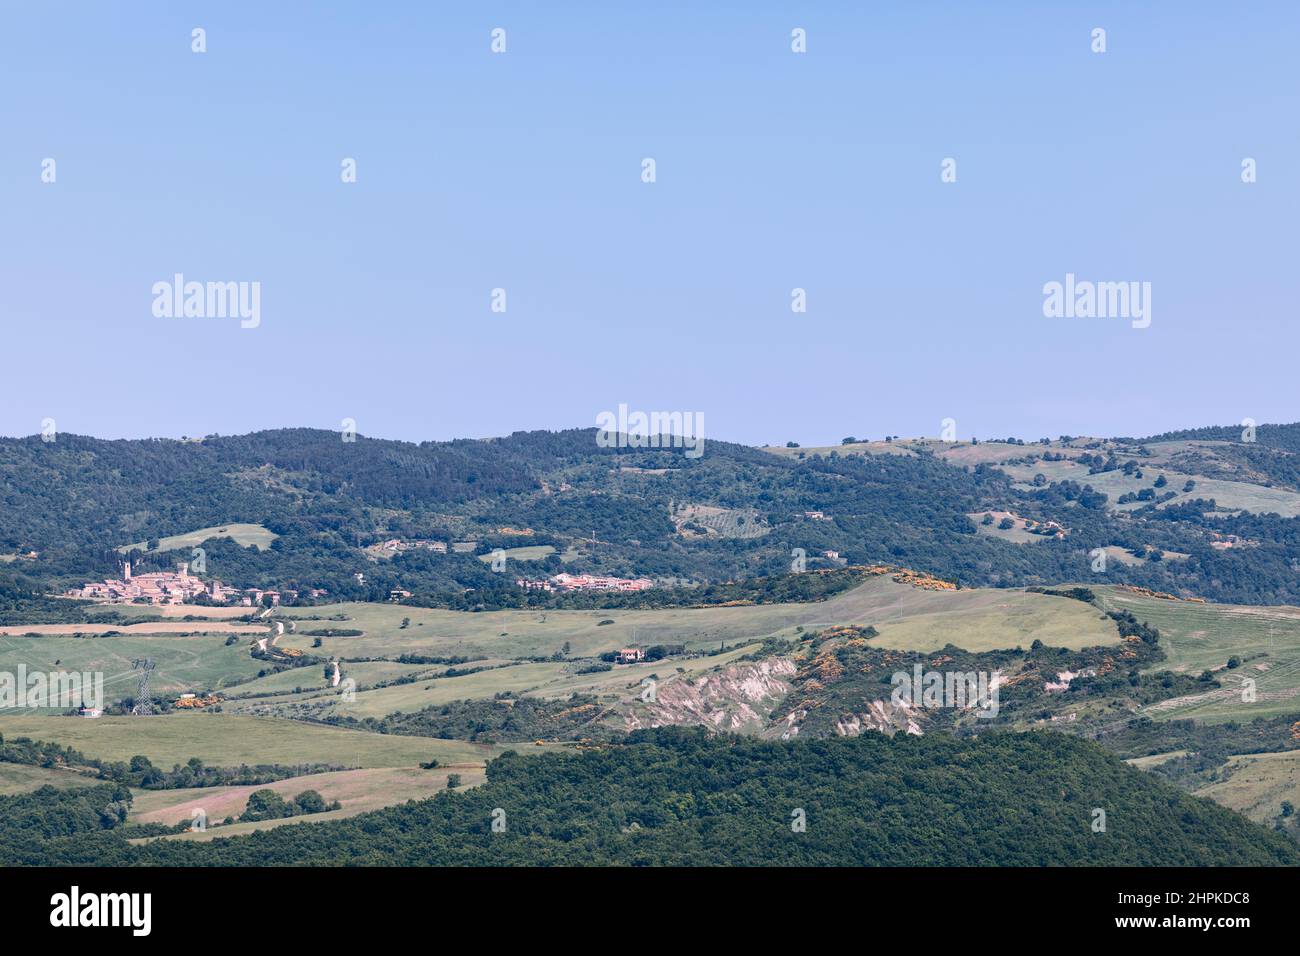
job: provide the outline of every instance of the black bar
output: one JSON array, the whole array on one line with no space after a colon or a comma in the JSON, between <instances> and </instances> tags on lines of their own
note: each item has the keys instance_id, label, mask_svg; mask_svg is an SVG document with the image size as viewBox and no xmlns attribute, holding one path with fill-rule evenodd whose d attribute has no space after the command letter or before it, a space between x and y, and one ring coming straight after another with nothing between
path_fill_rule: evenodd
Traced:
<instances>
[{"instance_id":1,"label":"black bar","mask_svg":"<svg viewBox=\"0 0 1300 956\"><path fill-rule=\"evenodd\" d=\"M562 924L575 943L600 926L629 928L687 913L691 923L728 938L766 941L772 922L820 934L855 926L871 934L907 927L920 944L950 947L959 928L986 936L990 944L1005 932L1053 934L1052 939L1138 938L1183 939L1196 934L1224 944L1256 930L1279 932L1293 922L1295 873L1284 869L754 869L413 869L342 867L338 868L149 869L37 868L0 870L0 908L6 928L23 939L32 934L141 942L130 927L53 927L50 921L55 894L130 893L151 893L148 941L230 944L247 930L261 943L279 939L322 942L397 940L406 934L475 927L473 933L531 933L549 936ZM1153 921L1152 925L1120 925L1132 919Z\"/></svg>"}]
</instances>

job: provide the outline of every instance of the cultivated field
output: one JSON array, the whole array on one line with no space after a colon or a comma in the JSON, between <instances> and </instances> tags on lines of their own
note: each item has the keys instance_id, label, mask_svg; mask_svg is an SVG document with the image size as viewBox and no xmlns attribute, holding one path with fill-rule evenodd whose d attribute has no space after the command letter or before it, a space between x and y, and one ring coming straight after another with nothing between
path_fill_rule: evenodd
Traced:
<instances>
[{"instance_id":1,"label":"cultivated field","mask_svg":"<svg viewBox=\"0 0 1300 956\"><path fill-rule=\"evenodd\" d=\"M293 721L222 714L174 714L150 717L103 717L96 719L0 713L0 735L31 738L73 747L89 756L112 761L127 761L136 754L147 756L156 765L168 768L197 756L210 766L323 763L349 767L413 767L434 757L444 764L481 763L508 748L493 745L379 734Z\"/></svg>"},{"instance_id":2,"label":"cultivated field","mask_svg":"<svg viewBox=\"0 0 1300 956\"><path fill-rule=\"evenodd\" d=\"M134 790L130 823L162 823L168 825L193 820L193 811L200 810L206 814L209 830L205 833L189 833L166 838L208 839L268 828L266 824L307 823L342 818L413 800L426 799L445 789L449 774L459 774L462 788L478 785L486 778L480 762L427 770L417 768L375 768L306 775L260 785L193 788L156 791ZM316 790L327 804L337 800L343 806L338 810L280 820L219 825L227 818L242 815L252 792L270 788L288 801L307 790Z\"/></svg>"},{"instance_id":3,"label":"cultivated field","mask_svg":"<svg viewBox=\"0 0 1300 956\"><path fill-rule=\"evenodd\" d=\"M1118 642L1115 625L1087 604L1016 590L970 589L955 591L925 590L878 577L823 603L642 611L512 611L474 614L377 604L334 605L351 620L331 623L365 632L359 637L322 639L322 647L309 652L323 656L396 657L404 653L437 656L490 654L492 659L461 665L456 669L480 668L473 673L443 677L439 668L411 666L400 674L420 679L367 690L382 673L375 662L346 666L346 674L358 682L355 696L325 686L317 667L263 678L234 690L223 706L230 713L319 719L325 717L379 718L398 712L409 713L463 699L486 699L502 693L564 699L573 694L593 695L612 708L636 699L647 676L662 681L712 670L755 651L762 637L796 640L802 632L840 624L872 624L880 634L872 642L884 647L928 651L952 644L974 651L1027 647L1034 641L1074 648ZM625 646L680 642L690 648L717 651L726 641L726 652L625 665L588 674L592 655ZM310 648L309 625L300 619L299 634L284 636L280 645ZM564 660L532 661L518 659L552 653L567 641L571 646ZM286 609L286 614L311 613L311 609Z\"/></svg>"},{"instance_id":4,"label":"cultivated field","mask_svg":"<svg viewBox=\"0 0 1300 956\"><path fill-rule=\"evenodd\" d=\"M321 718L325 716L380 717L462 699L489 698L502 692L559 698L582 692L615 703L635 697L643 677L706 671L750 652L763 637L795 640L802 632L842 624L875 625L878 646L928 651L952 644L974 651L1027 647L1036 639L1050 645L1075 648L1116 642L1115 626L1087 605L1017 590L979 589L929 591L877 577L827 601L804 604L646 610L460 612L382 604L347 604L316 608L285 608L279 613L298 629L282 636L278 645L323 658L339 657L356 691L354 701L327 685L323 666L313 665L256 676L269 665L249 656L249 638L268 634L266 625L173 621L135 627L236 628L241 639L229 645L221 634L159 635L131 632L109 637L0 637L0 670L13 670L22 662L31 671L73 670L104 673L107 704L135 695L137 676L131 661L148 656L157 662L150 684L159 698L212 690L224 692L227 714ZM593 656L627 646L646 646L663 643L721 654L623 666L583 675ZM444 678L447 665L401 664L392 659L405 655L478 658L458 669L481 668L474 673ZM327 627L362 630L359 637L323 637L319 649L309 631ZM528 661L565 650L562 660ZM59 629L84 632L89 625L58 625ZM311 620L343 613L347 621ZM382 687L373 685L401 679L408 682ZM357 657L380 659L347 664Z\"/></svg>"},{"instance_id":5,"label":"cultivated field","mask_svg":"<svg viewBox=\"0 0 1300 956\"><path fill-rule=\"evenodd\" d=\"M46 768L4 762L0 762L0 797L35 790L43 786L52 786L62 789L88 786L101 782L94 778L73 770Z\"/></svg>"},{"instance_id":6,"label":"cultivated field","mask_svg":"<svg viewBox=\"0 0 1300 956\"><path fill-rule=\"evenodd\" d=\"M136 617L145 618L160 617L168 619L190 617L208 620L222 620L238 618L259 613L260 609L246 606L207 606L192 604L166 605L145 605L141 604L119 605L96 605L96 610L110 611L126 618Z\"/></svg>"},{"instance_id":7,"label":"cultivated field","mask_svg":"<svg viewBox=\"0 0 1300 956\"><path fill-rule=\"evenodd\" d=\"M1196 791L1197 796L1207 797L1260 823L1271 824L1278 819L1283 801L1288 801L1294 806L1300 806L1300 751L1232 756L1221 772L1221 779Z\"/></svg>"},{"instance_id":8,"label":"cultivated field","mask_svg":"<svg viewBox=\"0 0 1300 956\"><path fill-rule=\"evenodd\" d=\"M1130 610L1140 619L1157 626L1168 659L1153 666L1154 671L1167 669L1195 675L1209 669L1223 685L1223 689L1161 702L1143 710L1152 719L1194 718L1212 723L1300 712L1300 608L1205 604L1150 598L1115 587L1092 587L1107 607ZM1255 681L1255 702L1243 701L1244 680ZM1228 669L1229 659L1236 658L1240 666Z\"/></svg>"},{"instance_id":9,"label":"cultivated field","mask_svg":"<svg viewBox=\"0 0 1300 956\"><path fill-rule=\"evenodd\" d=\"M521 663L457 677L417 682L355 693L355 700L348 700L336 689L311 694L252 700L230 704L226 709L246 713L293 714L295 706L314 716L381 717L398 712L409 713L461 699L487 699L503 692L549 698L566 698L575 693L596 695L612 706L635 698L643 689L646 677L662 681L678 674L692 675L726 664L757 649L757 645L745 645L720 655L615 666L609 671L587 674L577 673L581 665L557 662Z\"/></svg>"},{"instance_id":10,"label":"cultivated field","mask_svg":"<svg viewBox=\"0 0 1300 956\"><path fill-rule=\"evenodd\" d=\"M1126 447L1103 441L1093 452L1104 456L1114 450L1122 461L1132 458L1144 473L1141 479L1117 471L1089 474L1089 468L1071 459L1085 452L1084 446L1095 440L1082 438L1063 443L1017 445L1000 442L944 442L930 437L792 449L774 446L763 450L786 457L838 454L914 454L923 449L955 466L994 465L1027 487L1040 472L1049 481L1071 480L1090 485L1109 496L1111 509L1128 511L1141 506L1142 502L1115 504L1119 496L1152 487L1157 476L1164 473L1169 484L1156 493L1176 492L1167 505L1197 498L1214 499L1220 511L1244 510L1254 513L1276 513L1284 517L1300 516L1300 493L1243 481L1207 477L1196 471L1197 456L1212 456L1220 442L1194 441L1157 442L1147 446L1151 457L1134 456ZM1007 462L1048 452L1064 454L1067 460L1012 464ZM1181 490L1190 476L1196 485L1188 494Z\"/></svg>"},{"instance_id":11,"label":"cultivated field","mask_svg":"<svg viewBox=\"0 0 1300 956\"><path fill-rule=\"evenodd\" d=\"M1185 750L1176 750L1163 753L1128 759L1124 762L1141 769L1149 769L1176 758L1186 756L1189 752Z\"/></svg>"},{"instance_id":12,"label":"cultivated field","mask_svg":"<svg viewBox=\"0 0 1300 956\"><path fill-rule=\"evenodd\" d=\"M1041 461L1028 465L1003 466L1002 470L1016 480L1027 484L1040 472L1050 481L1070 480L1089 485L1110 497L1109 507L1116 510L1134 510L1145 502L1116 503L1121 495L1152 487L1158 475L1163 473L1169 482L1164 488L1154 489L1158 495L1173 492L1175 496L1158 507L1166 507L1195 499L1214 499L1219 511L1245 510L1254 513L1276 513L1284 517L1300 516L1300 494L1284 489L1192 475L1195 485L1191 492L1182 491L1188 475L1167 471L1148 463L1143 463L1143 478L1129 476L1118 470L1091 475L1087 466L1068 461Z\"/></svg>"},{"instance_id":13,"label":"cultivated field","mask_svg":"<svg viewBox=\"0 0 1300 956\"><path fill-rule=\"evenodd\" d=\"M671 518L679 534L688 537L710 537L746 539L760 537L771 532L766 520L758 511L729 509L706 505L691 504L677 507Z\"/></svg>"},{"instance_id":14,"label":"cultivated field","mask_svg":"<svg viewBox=\"0 0 1300 956\"><path fill-rule=\"evenodd\" d=\"M876 626L880 633L872 644L906 650L933 651L950 644L975 652L1030 646L1036 638L1047 645L1074 649L1117 643L1120 637L1113 623L1082 602L1063 602L1078 608L1059 608L1038 600L1044 596L1017 590L980 589L958 592L953 597L953 606L936 600L930 609L916 608L894 620L882 616ZM929 596L936 592L918 592Z\"/></svg>"},{"instance_id":15,"label":"cultivated field","mask_svg":"<svg viewBox=\"0 0 1300 956\"><path fill-rule=\"evenodd\" d=\"M103 673L106 704L135 694L138 673L133 672L132 660L151 657L157 664L150 681L154 695L168 696L184 692L218 688L256 675L265 665L249 657L249 638L242 637L228 647L225 636L167 636L131 635L99 637L44 636L40 637L0 636L0 671L15 673L19 664L25 664L29 672L73 671ZM256 628L257 636L266 634L266 628Z\"/></svg>"},{"instance_id":16,"label":"cultivated field","mask_svg":"<svg viewBox=\"0 0 1300 956\"><path fill-rule=\"evenodd\" d=\"M95 624L81 623L71 624L19 625L0 627L0 636L41 635L104 635L108 634L137 635L188 635L211 634L238 634L262 637L267 635L267 626L223 621L162 621L128 624Z\"/></svg>"},{"instance_id":17,"label":"cultivated field","mask_svg":"<svg viewBox=\"0 0 1300 956\"><path fill-rule=\"evenodd\" d=\"M1016 590L976 589L925 591L881 577L823 602L725 607L641 610L462 612L378 604L332 604L328 609L286 608L282 614L299 620L299 632L307 627L304 616L343 613L349 620L318 625L363 630L362 637L326 638L314 654L344 657L395 657L405 652L430 656L481 655L502 658L551 655L570 644L570 656L590 656L632 645L684 644L690 649L709 650L771 636L794 638L802 630L842 624L876 625L881 631L881 646L927 650L950 642L974 651L1028 645L1036 638L1058 646L1075 648L1117 641L1113 626L1082 604ZM299 633L283 637L279 645L311 650L311 639ZM404 617L411 619L408 628L399 627Z\"/></svg>"},{"instance_id":18,"label":"cultivated field","mask_svg":"<svg viewBox=\"0 0 1300 956\"><path fill-rule=\"evenodd\" d=\"M234 699L264 694L295 693L300 688L304 691L325 690L328 686L323 667L310 666L289 669L237 685L226 691L225 696ZM366 687L381 682L417 674L434 677L447 669L445 665L410 665L387 661L371 661L345 664L346 675L355 681L358 688Z\"/></svg>"},{"instance_id":19,"label":"cultivated field","mask_svg":"<svg viewBox=\"0 0 1300 956\"><path fill-rule=\"evenodd\" d=\"M508 561L533 561L540 560L556 552L552 545L533 545L502 549L503 554ZM495 556L491 553L478 556L480 560L486 563L491 563Z\"/></svg>"}]
</instances>

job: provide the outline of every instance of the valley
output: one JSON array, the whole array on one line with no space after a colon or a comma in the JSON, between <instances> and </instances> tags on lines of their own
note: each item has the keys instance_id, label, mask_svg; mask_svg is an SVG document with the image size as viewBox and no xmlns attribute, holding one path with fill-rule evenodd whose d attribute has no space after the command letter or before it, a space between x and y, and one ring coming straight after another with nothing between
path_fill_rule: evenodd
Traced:
<instances>
[{"instance_id":1,"label":"valley","mask_svg":"<svg viewBox=\"0 0 1300 956\"><path fill-rule=\"evenodd\" d=\"M578 451L561 435L506 460L495 491L454 490L431 512L426 489L397 490L413 476L382 453L349 477L352 499L317 490L289 468L255 491L274 463L231 471L225 517L125 545L77 519L78 533L107 536L102 553L61 550L58 537L10 527L5 548L29 557L2 566L8 603L0 611L0 673L71 670L103 675L102 716L78 716L75 708L0 710L0 791L15 796L121 780L131 787L131 809L121 832L136 849L303 826L328 827L404 804L490 786L490 766L509 753L537 759L598 754L652 734L698 730L778 743L865 736L974 739L983 731L1059 734L1094 742L1149 774L1294 837L1294 760L1300 729L1300 616L1289 558L1300 493L1286 483L1289 449L1245 467L1216 441L873 442L818 449L726 449L692 460L660 450L616 454L618 468L598 466L612 451ZM993 708L952 707L897 696L897 676L914 671L986 679ZM84 600L55 596L123 563L144 581L178 582L176 588ZM304 790L319 795L323 810L245 820L245 805L268 789L290 807ZM589 581L650 581L639 590L529 590L518 581ZM339 454L296 432L294 456L311 447L325 473L340 466ZM781 506L761 508L737 491L752 482L780 489ZM148 660L152 717L140 714L140 662ZM314 515L323 507L352 530L333 538ZM249 492L269 516L258 522L234 503ZM220 445L191 442L182 454L210 457ZM594 534L573 523L577 513L599 517ZM196 808L207 814L203 830L186 825ZM148 576L174 562L179 575Z\"/></svg>"}]
</instances>

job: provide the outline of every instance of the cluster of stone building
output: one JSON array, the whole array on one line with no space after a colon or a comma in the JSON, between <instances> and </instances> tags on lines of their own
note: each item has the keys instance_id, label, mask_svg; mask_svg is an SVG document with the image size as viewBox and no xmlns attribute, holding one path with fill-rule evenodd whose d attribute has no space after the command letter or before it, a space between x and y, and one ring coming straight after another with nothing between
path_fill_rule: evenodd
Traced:
<instances>
[{"instance_id":1,"label":"cluster of stone building","mask_svg":"<svg viewBox=\"0 0 1300 956\"><path fill-rule=\"evenodd\" d=\"M631 579L605 576L585 575L571 575L564 572L545 579L533 579L519 578L516 583L527 590L558 591L578 591L607 590L629 592L641 591L655 587L651 579L643 578Z\"/></svg>"},{"instance_id":2,"label":"cluster of stone building","mask_svg":"<svg viewBox=\"0 0 1300 956\"><path fill-rule=\"evenodd\" d=\"M131 565L128 560L124 564L122 578L88 583L82 587L68 590L65 596L112 604L146 603L153 605L173 605L190 603L205 593L213 603L249 606L261 605L268 596L273 605L278 605L282 598L291 603L299 597L296 590L277 591L254 588L240 589L224 585L218 579L207 583L189 574L188 563L179 563L177 572L151 572L133 575ZM311 589L310 596L315 598L327 594L323 589Z\"/></svg>"}]
</instances>

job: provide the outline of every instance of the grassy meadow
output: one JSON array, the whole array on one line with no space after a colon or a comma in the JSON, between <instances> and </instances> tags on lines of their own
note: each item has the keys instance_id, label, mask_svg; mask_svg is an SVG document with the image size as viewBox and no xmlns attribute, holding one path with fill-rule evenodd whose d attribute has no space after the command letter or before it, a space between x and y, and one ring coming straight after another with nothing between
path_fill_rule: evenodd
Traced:
<instances>
[{"instance_id":1,"label":"grassy meadow","mask_svg":"<svg viewBox=\"0 0 1300 956\"><path fill-rule=\"evenodd\" d=\"M1151 668L1196 675L1208 669L1224 685L1223 689L1154 704L1144 712L1153 719L1194 718L1212 723L1300 712L1300 608L1223 605L1156 599L1114 587L1093 587L1106 606L1128 610L1157 627L1168 659ZM1243 680L1255 680L1255 702L1243 701ZM1240 666L1228 669L1229 659L1236 658Z\"/></svg>"},{"instance_id":2,"label":"grassy meadow","mask_svg":"<svg viewBox=\"0 0 1300 956\"><path fill-rule=\"evenodd\" d=\"M803 630L846 624L875 625L881 630L881 646L927 650L950 642L974 651L1028 645L1036 637L1047 643L1074 648L1116 641L1115 630L1094 611L1022 590L968 589L957 591L926 591L880 577L823 602L726 607L580 611L514 610L473 613L378 604L339 604L326 609L286 608L283 615L299 620L298 634L286 635L279 644L311 651L313 640L300 632L325 626L363 630L361 637L324 638L317 654L346 657L395 657L404 653L432 656L487 656L497 658L550 656L569 644L569 657L590 656L632 645L683 644L691 650L710 650L771 636L793 638ZM347 615L346 622L306 622L302 619L323 613Z\"/></svg>"},{"instance_id":3,"label":"grassy meadow","mask_svg":"<svg viewBox=\"0 0 1300 956\"><path fill-rule=\"evenodd\" d=\"M209 713L173 714L148 717L102 717L97 719L12 713L0 713L0 733L8 736L23 736L73 747L89 756L112 761L129 761L133 755L145 755L156 765L168 768L197 756L212 767L277 763L284 764L323 763L349 767L412 767L436 757L443 764L483 762L507 748L493 745L379 734L289 720Z\"/></svg>"},{"instance_id":4,"label":"grassy meadow","mask_svg":"<svg viewBox=\"0 0 1300 956\"><path fill-rule=\"evenodd\" d=\"M229 537L242 547L267 548L278 535L259 524L239 523L209 527L181 534L159 538L157 549L148 549L148 541L141 541L121 546L116 550L125 554L132 550L139 550L147 553L151 550L164 551L195 548L211 538Z\"/></svg>"},{"instance_id":5,"label":"grassy meadow","mask_svg":"<svg viewBox=\"0 0 1300 956\"><path fill-rule=\"evenodd\" d=\"M50 635L38 637L0 636L0 671L16 672L19 664L25 664L29 673L61 670L104 674L105 703L135 696L138 672L133 672L132 659L151 658L157 663L151 679L151 688L156 695L165 696L225 686L254 676L266 665L251 658L248 649L252 636L243 635L227 647L227 635L130 635L104 637L81 637ZM266 634L266 628L257 628L258 634Z\"/></svg>"}]
</instances>

